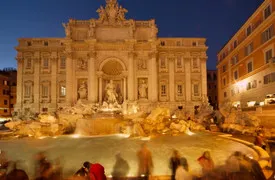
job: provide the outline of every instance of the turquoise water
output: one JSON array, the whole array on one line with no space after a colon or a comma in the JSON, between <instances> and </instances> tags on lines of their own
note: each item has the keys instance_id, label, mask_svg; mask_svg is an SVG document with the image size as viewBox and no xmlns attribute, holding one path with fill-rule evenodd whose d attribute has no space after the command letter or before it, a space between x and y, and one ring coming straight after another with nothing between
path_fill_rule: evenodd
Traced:
<instances>
[{"instance_id":1,"label":"turquoise water","mask_svg":"<svg viewBox=\"0 0 275 180\"><path fill-rule=\"evenodd\" d=\"M76 170L80 168L83 162L87 160L91 162L99 162L105 167L106 175L110 175L113 169L115 162L115 155L118 153L129 163L130 169L128 176L135 176L137 172L137 161L136 152L140 149L140 145L146 141L149 149L151 150L154 164L154 175L165 175L170 174L169 163L169 159L172 153L172 149L177 149L181 155L187 158L191 171L196 174L200 173L200 167L196 160L204 151L209 150L216 165L221 165L231 153L238 150L254 158L258 158L257 154L250 148L242 144L214 135L207 133L196 133L192 135L168 136L168 135L152 138L146 138L142 139L138 138L127 138L121 135L117 135L98 137L59 136L54 138L50 137L41 139L34 139L30 138L7 140L0 140L0 149L1 149L7 152L9 159L14 160L21 160L19 167L24 169L32 177L34 173L34 155L38 152L45 151L49 161L54 163L57 158L60 158L64 176L67 177L73 174Z\"/></svg>"}]
</instances>

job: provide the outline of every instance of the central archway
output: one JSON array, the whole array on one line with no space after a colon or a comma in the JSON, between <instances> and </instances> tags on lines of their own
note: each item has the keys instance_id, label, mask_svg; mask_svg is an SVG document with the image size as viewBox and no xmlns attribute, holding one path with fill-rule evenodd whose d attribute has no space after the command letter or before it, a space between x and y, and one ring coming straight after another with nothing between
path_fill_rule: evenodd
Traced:
<instances>
[{"instance_id":1,"label":"central archway","mask_svg":"<svg viewBox=\"0 0 275 180\"><path fill-rule=\"evenodd\" d=\"M127 84L126 83L126 79L123 72L126 70L126 66L125 65L120 59L116 58L107 58L109 59L105 59L100 65L99 69L102 73L102 81L100 84L101 88L101 96L102 100L106 102L108 100L109 94L107 97L106 92L106 87L110 87L110 82L112 79L112 87L115 86L115 93L117 98L116 99L119 104L121 104L126 98L126 93L127 95L126 88Z\"/></svg>"}]
</instances>

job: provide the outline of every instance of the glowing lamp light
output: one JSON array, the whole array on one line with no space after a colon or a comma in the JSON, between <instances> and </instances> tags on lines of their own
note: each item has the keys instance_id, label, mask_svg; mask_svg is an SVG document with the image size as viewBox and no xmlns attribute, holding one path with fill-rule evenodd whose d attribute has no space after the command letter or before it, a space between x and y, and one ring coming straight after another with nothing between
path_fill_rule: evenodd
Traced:
<instances>
[{"instance_id":1,"label":"glowing lamp light","mask_svg":"<svg viewBox=\"0 0 275 180\"><path fill-rule=\"evenodd\" d=\"M259 103L260 106L264 106L265 105L264 101Z\"/></svg>"},{"instance_id":2,"label":"glowing lamp light","mask_svg":"<svg viewBox=\"0 0 275 180\"><path fill-rule=\"evenodd\" d=\"M174 119L178 118L177 117L175 113L172 117Z\"/></svg>"},{"instance_id":3,"label":"glowing lamp light","mask_svg":"<svg viewBox=\"0 0 275 180\"><path fill-rule=\"evenodd\" d=\"M251 101L247 102L248 107L252 107L255 106L256 101Z\"/></svg>"},{"instance_id":4,"label":"glowing lamp light","mask_svg":"<svg viewBox=\"0 0 275 180\"><path fill-rule=\"evenodd\" d=\"M70 137L74 138L78 138L82 135L78 134L75 134Z\"/></svg>"}]
</instances>

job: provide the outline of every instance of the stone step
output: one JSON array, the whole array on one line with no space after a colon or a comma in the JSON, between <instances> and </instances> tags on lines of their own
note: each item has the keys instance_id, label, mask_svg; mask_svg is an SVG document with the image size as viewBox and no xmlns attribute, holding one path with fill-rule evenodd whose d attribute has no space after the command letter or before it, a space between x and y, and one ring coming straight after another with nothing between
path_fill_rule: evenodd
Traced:
<instances>
[{"instance_id":1,"label":"stone step","mask_svg":"<svg viewBox=\"0 0 275 180\"><path fill-rule=\"evenodd\" d=\"M211 125L210 126L210 131L213 132L220 132L220 129L216 126L218 125L213 124Z\"/></svg>"}]
</instances>

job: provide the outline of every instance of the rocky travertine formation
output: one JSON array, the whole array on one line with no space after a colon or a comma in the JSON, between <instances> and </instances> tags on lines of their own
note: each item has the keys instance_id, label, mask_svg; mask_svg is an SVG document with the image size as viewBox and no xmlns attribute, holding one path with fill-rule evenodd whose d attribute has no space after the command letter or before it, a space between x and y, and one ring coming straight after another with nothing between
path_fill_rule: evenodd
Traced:
<instances>
[{"instance_id":1,"label":"rocky travertine formation","mask_svg":"<svg viewBox=\"0 0 275 180\"><path fill-rule=\"evenodd\" d=\"M73 107L64 107L55 114L41 114L34 120L14 120L4 125L12 130L17 134L21 136L31 136L35 137L48 136L53 136L65 134L70 134L74 133L84 135L101 135L122 133L134 136L147 136L159 134L167 134L176 135L180 133L185 133L194 130L205 130L205 127L199 123L192 120L189 116L187 117L180 111L175 112L176 116L171 116L171 111L167 108L155 108L149 115L142 112L138 112L124 115L118 114L115 112L96 112L99 107L87 105L83 102L79 102Z\"/></svg>"}]
</instances>

